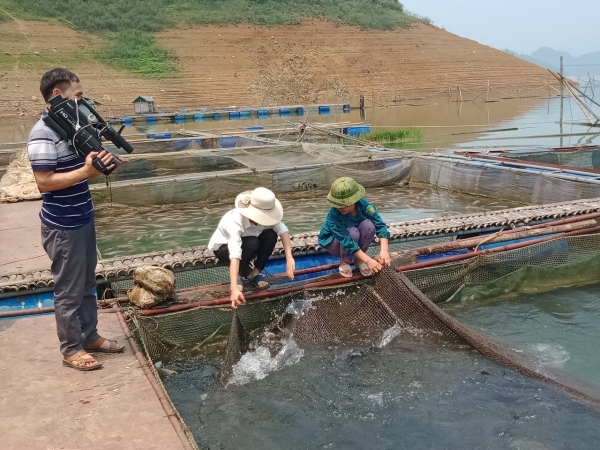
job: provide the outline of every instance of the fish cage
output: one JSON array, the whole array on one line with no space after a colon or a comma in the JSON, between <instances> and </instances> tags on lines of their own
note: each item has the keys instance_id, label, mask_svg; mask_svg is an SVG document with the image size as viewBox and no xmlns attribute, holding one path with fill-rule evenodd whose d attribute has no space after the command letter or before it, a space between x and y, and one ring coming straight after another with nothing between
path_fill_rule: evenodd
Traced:
<instances>
[{"instance_id":1,"label":"fish cage","mask_svg":"<svg viewBox=\"0 0 600 450\"><path fill-rule=\"evenodd\" d=\"M440 349L457 339L476 349L485 357L537 382L534 386L539 394L544 384L576 399L591 404L598 404L598 388L571 378L561 378L562 374L546 367L540 368L527 352L515 351L512 345L504 345L469 327L446 312L438 306L494 301L519 295L552 292L559 288L590 285L600 282L600 235L597 227L591 227L584 234L556 237L523 245L505 242L499 247L481 245L474 256L458 261L446 256L434 261L405 265L398 259L393 262L399 279L388 272L369 281L359 276L337 283L323 275L320 282L314 281L295 291L280 289L254 298L249 294L247 302L234 310L229 307L227 295L211 303L205 300L188 308L155 310L128 309L125 314L131 333L149 361L149 367L160 383L168 382L171 389L162 388L173 395L171 376L175 371L163 367L178 368L193 365L192 361L219 367L218 372L202 376L217 379L216 385L228 386L229 379L237 379L244 354L250 350L256 359L257 348L271 345L273 362L290 352L288 345L300 345L307 352L320 352L320 348L348 348L360 355L358 348L373 346L380 348L406 328L422 340L428 335ZM188 428L186 421L196 422L187 410L183 415L173 406L192 444L206 440L198 437L198 427ZM179 294L184 295L200 297L199 292L189 289ZM277 340L274 336L286 336L288 331L294 337ZM301 364L286 370L298 371ZM247 340L256 342L249 348Z\"/></svg>"},{"instance_id":2,"label":"fish cage","mask_svg":"<svg viewBox=\"0 0 600 450\"><path fill-rule=\"evenodd\" d=\"M461 154L476 158L508 163L512 162L517 163L535 165L552 169L559 169L600 174L600 147L596 145L574 146L576 147L553 148L517 149L505 150L492 150L488 151L483 154L472 152L459 152Z\"/></svg>"},{"instance_id":3,"label":"fish cage","mask_svg":"<svg viewBox=\"0 0 600 450\"><path fill-rule=\"evenodd\" d=\"M277 193L288 192L297 192L328 189L333 181L342 176L350 176L367 187L397 184L407 177L410 171L409 158L404 158L398 151L366 147L300 143L292 143L268 146L204 150L191 150L155 155L131 155L130 161L141 166L134 166L133 173L128 173L125 163L123 177L141 178L111 182L109 188L102 184L95 184L90 188L95 203L110 202L118 204L142 206L194 202L219 199L234 198L239 192L261 186L269 188ZM172 175L160 175L162 169L171 171Z\"/></svg>"}]
</instances>

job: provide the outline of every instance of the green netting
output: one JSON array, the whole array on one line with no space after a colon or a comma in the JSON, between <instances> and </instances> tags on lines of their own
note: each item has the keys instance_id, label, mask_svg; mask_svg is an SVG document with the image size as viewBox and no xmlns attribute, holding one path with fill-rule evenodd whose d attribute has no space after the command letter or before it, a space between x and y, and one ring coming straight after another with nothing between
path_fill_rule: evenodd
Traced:
<instances>
[{"instance_id":1,"label":"green netting","mask_svg":"<svg viewBox=\"0 0 600 450\"><path fill-rule=\"evenodd\" d=\"M466 260L407 272L407 277L424 293L435 302L445 301L465 283L483 284L496 280L521 268L529 266L550 269L580 263L598 255L600 251L600 235L595 234L556 239L514 250L486 254Z\"/></svg>"},{"instance_id":2,"label":"green netting","mask_svg":"<svg viewBox=\"0 0 600 450\"><path fill-rule=\"evenodd\" d=\"M584 259L556 266L526 266L488 283L465 283L446 301L451 302L475 302L479 304L483 301L490 300L494 301L523 294L534 294L548 292L558 288L596 283L600 277L600 253Z\"/></svg>"},{"instance_id":3,"label":"green netting","mask_svg":"<svg viewBox=\"0 0 600 450\"><path fill-rule=\"evenodd\" d=\"M193 357L207 341L229 335L233 312L232 308L219 306L196 308L184 311L152 316L146 316L133 311L132 316L136 329L136 335L143 343L150 357L154 360L172 357ZM284 312L290 302L290 296L253 302L249 305L244 305L238 308L237 315L244 329L249 332L263 327L274 320Z\"/></svg>"},{"instance_id":4,"label":"green netting","mask_svg":"<svg viewBox=\"0 0 600 450\"><path fill-rule=\"evenodd\" d=\"M541 290L566 285L600 282L600 234L592 234L557 239L509 251L481 255L464 261L405 272L410 281L434 302L445 301L465 284L488 285L484 287L490 295L496 295L504 289L534 289L539 282ZM131 315L137 331L136 335L141 340L148 352L148 356L155 360L184 354L189 358L208 340L218 336L226 336L229 331L233 312L231 308L225 306L198 308L180 312L151 316L145 316L138 311L132 310ZM293 297L281 297L245 304L238 308L238 315L245 330L250 331L263 327L284 312ZM336 287L335 292L340 296L340 290Z\"/></svg>"}]
</instances>

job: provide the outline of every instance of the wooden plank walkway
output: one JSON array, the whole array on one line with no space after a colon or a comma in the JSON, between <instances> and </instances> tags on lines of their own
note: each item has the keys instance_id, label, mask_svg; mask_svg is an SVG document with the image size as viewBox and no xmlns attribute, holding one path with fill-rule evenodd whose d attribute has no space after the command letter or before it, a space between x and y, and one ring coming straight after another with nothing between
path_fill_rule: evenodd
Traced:
<instances>
[{"instance_id":1,"label":"wooden plank walkway","mask_svg":"<svg viewBox=\"0 0 600 450\"><path fill-rule=\"evenodd\" d=\"M72 449L103 450L127 449L152 450L179 450L184 448L143 371L128 344L124 354L96 356L104 365L103 369L90 372L79 372L62 366L53 314L20 319L0 321L0 408L3 412L0 427L3 449ZM99 332L108 337L114 337L126 344L116 313L102 313L100 317Z\"/></svg>"}]
</instances>

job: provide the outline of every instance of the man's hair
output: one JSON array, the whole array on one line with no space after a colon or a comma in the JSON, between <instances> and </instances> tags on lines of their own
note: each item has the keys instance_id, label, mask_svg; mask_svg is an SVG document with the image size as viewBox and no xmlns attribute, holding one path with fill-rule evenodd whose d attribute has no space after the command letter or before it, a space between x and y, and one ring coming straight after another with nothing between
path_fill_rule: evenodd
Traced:
<instances>
[{"instance_id":1,"label":"man's hair","mask_svg":"<svg viewBox=\"0 0 600 450\"><path fill-rule=\"evenodd\" d=\"M52 97L52 93L55 88L63 89L65 85L74 82L80 82L79 78L75 73L63 68L55 68L45 73L42 77L40 85L40 90L43 97L48 102Z\"/></svg>"}]
</instances>

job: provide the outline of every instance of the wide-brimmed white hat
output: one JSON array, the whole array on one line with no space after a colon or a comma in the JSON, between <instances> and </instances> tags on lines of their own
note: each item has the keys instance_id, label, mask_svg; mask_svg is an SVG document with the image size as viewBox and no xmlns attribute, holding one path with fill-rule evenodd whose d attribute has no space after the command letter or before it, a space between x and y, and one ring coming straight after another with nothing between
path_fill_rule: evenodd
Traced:
<instances>
[{"instance_id":1,"label":"wide-brimmed white hat","mask_svg":"<svg viewBox=\"0 0 600 450\"><path fill-rule=\"evenodd\" d=\"M271 226L275 225L281 221L283 217L283 209L281 203L276 198L274 193L270 190L262 186L251 191L247 191L240 194L236 197L235 205L239 212L244 216L260 225L267 226Z\"/></svg>"}]
</instances>

